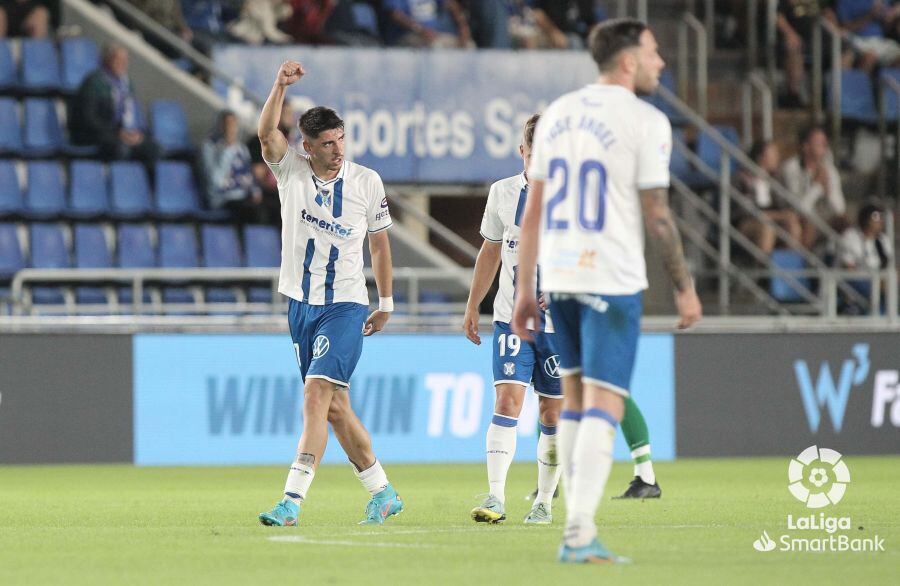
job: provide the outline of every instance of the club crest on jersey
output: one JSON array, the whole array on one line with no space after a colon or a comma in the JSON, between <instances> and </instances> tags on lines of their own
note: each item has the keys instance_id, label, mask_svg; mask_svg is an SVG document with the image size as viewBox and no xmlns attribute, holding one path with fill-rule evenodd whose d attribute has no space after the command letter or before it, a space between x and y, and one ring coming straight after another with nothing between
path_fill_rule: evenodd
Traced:
<instances>
[{"instance_id":1,"label":"club crest on jersey","mask_svg":"<svg viewBox=\"0 0 900 586\"><path fill-rule=\"evenodd\" d=\"M507 376L511 376L515 374L515 363L511 362L507 362L503 364L503 373Z\"/></svg>"},{"instance_id":2,"label":"club crest on jersey","mask_svg":"<svg viewBox=\"0 0 900 586\"><path fill-rule=\"evenodd\" d=\"M329 351L330 347L330 342L328 338L324 335L320 335L315 338L313 345L313 359L317 359L325 355Z\"/></svg>"},{"instance_id":3,"label":"club crest on jersey","mask_svg":"<svg viewBox=\"0 0 900 586\"><path fill-rule=\"evenodd\" d=\"M317 204L325 208L331 208L333 200L333 195L330 189L322 187L317 189L317 194L315 200Z\"/></svg>"}]
</instances>

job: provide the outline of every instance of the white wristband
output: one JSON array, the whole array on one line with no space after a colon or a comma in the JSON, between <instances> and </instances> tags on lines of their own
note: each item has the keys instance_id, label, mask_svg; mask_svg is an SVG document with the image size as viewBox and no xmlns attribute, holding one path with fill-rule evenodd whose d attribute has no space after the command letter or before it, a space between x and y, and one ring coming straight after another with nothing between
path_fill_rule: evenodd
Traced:
<instances>
[{"instance_id":1,"label":"white wristband","mask_svg":"<svg viewBox=\"0 0 900 586\"><path fill-rule=\"evenodd\" d=\"M394 303L392 297L379 297L379 311L384 312L394 312Z\"/></svg>"}]
</instances>

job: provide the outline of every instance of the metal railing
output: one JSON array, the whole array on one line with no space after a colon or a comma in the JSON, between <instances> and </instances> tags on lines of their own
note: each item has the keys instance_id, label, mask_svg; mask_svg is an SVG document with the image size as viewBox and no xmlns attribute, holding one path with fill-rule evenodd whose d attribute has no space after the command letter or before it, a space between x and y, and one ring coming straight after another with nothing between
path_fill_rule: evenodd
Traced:
<instances>
[{"instance_id":1,"label":"metal railing","mask_svg":"<svg viewBox=\"0 0 900 586\"><path fill-rule=\"evenodd\" d=\"M408 202L404 197L396 195L389 194L388 197L390 201L403 211L404 217L408 216L419 222L473 262L476 260L479 249L471 244L431 216Z\"/></svg>"},{"instance_id":2,"label":"metal railing","mask_svg":"<svg viewBox=\"0 0 900 586\"><path fill-rule=\"evenodd\" d=\"M753 144L754 100L754 93L759 94L762 132L762 139L770 142L773 138L773 93L764 76L757 72L752 72L744 82L742 88L742 141L746 149Z\"/></svg>"},{"instance_id":3,"label":"metal railing","mask_svg":"<svg viewBox=\"0 0 900 586\"><path fill-rule=\"evenodd\" d=\"M830 45L830 69L831 77L830 104L831 140L836 144L840 144L841 132L841 65L842 35L840 30L834 24L821 15L813 29L812 50L813 63L812 80L812 94L813 110L817 120L821 120L824 114L822 101L824 76L822 56L823 32L829 35Z\"/></svg>"},{"instance_id":4,"label":"metal railing","mask_svg":"<svg viewBox=\"0 0 900 586\"><path fill-rule=\"evenodd\" d=\"M197 268L193 269L25 269L17 272L12 279L10 294L13 305L13 315L33 314L35 308L25 293L27 288L40 284L54 283L69 286L98 285L124 285L130 287L132 298L130 314L139 316L150 313L188 312L205 313L226 311L239 313L254 312L279 313L284 311L285 299L277 293L279 274L278 268L238 268L226 269ZM267 281L272 292L272 299L268 303L248 302L239 295L237 302L210 302L182 303L144 302L144 293L148 286L189 286L205 283L220 286L236 286L258 284ZM424 303L420 300L423 282L444 282L470 278L471 271L466 269L394 267L393 272L394 281L404 282L408 301L398 304L398 310L404 310L413 315L434 311L461 313L466 303ZM375 279L372 270L367 268L363 271L368 283ZM66 312L73 313L80 304L66 303ZM121 308L120 304L108 304L109 309ZM90 304L95 311L98 304Z\"/></svg>"},{"instance_id":5,"label":"metal railing","mask_svg":"<svg viewBox=\"0 0 900 586\"><path fill-rule=\"evenodd\" d=\"M894 127L893 147L894 169L894 180L900 180L900 119L888 120L887 104L889 95L893 95L900 109L900 81L889 76L880 76L878 85L879 97L879 133L882 164L879 168L878 181L878 193L882 201L887 201L888 193L887 183L889 172L886 164L890 159L888 151L888 129L891 123ZM892 195L895 201L900 200L900 194L895 190ZM896 110L893 114L897 116Z\"/></svg>"},{"instance_id":6,"label":"metal railing","mask_svg":"<svg viewBox=\"0 0 900 586\"><path fill-rule=\"evenodd\" d=\"M693 14L685 13L679 23L678 34L678 93L684 100L688 102L689 90L689 73L690 69L689 44L689 36L692 31L695 37L696 51L693 63L696 79L696 110L704 120L708 113L708 34L704 25Z\"/></svg>"},{"instance_id":7,"label":"metal railing","mask_svg":"<svg viewBox=\"0 0 900 586\"><path fill-rule=\"evenodd\" d=\"M143 32L154 36L171 49L177 52L205 73L222 81L233 91L238 91L244 98L254 104L257 108L261 108L265 102L265 98L248 89L244 83L216 65L213 60L206 56L176 34L149 17L142 11L124 0L103 0L130 24Z\"/></svg>"},{"instance_id":8,"label":"metal railing","mask_svg":"<svg viewBox=\"0 0 900 586\"><path fill-rule=\"evenodd\" d=\"M635 0L636 9L633 15L636 18L646 23L648 20L648 0ZM617 0L617 12L616 14L618 18L623 18L633 16L629 9L629 5L631 4L631 0Z\"/></svg>"}]
</instances>

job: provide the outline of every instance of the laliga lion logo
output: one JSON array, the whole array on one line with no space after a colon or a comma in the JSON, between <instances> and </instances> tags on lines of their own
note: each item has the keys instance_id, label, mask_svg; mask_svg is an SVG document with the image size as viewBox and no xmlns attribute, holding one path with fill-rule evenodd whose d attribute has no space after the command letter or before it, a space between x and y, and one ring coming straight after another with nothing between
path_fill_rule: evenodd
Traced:
<instances>
[{"instance_id":1,"label":"laliga lion logo","mask_svg":"<svg viewBox=\"0 0 900 586\"><path fill-rule=\"evenodd\" d=\"M324 335L320 335L315 338L313 345L313 359L317 359L325 355L329 351L330 347L330 342L328 338Z\"/></svg>"},{"instance_id":2,"label":"laliga lion logo","mask_svg":"<svg viewBox=\"0 0 900 586\"><path fill-rule=\"evenodd\" d=\"M559 367L559 355L553 355L545 360L543 367L545 373L549 376L553 378L560 378Z\"/></svg>"},{"instance_id":3,"label":"laliga lion logo","mask_svg":"<svg viewBox=\"0 0 900 586\"><path fill-rule=\"evenodd\" d=\"M815 445L806 449L795 459L791 460L788 471L789 483L789 490L793 496L810 508L814 509L836 504L843 498L847 485L850 481L850 475L847 465L841 460L842 456L839 452L825 448L818 449Z\"/></svg>"}]
</instances>

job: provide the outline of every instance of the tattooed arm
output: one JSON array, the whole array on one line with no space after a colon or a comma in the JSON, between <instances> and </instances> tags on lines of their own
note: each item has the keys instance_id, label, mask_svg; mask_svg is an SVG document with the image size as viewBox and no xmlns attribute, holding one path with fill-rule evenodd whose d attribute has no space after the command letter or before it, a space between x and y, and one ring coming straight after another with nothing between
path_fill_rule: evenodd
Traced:
<instances>
[{"instance_id":1,"label":"tattooed arm","mask_svg":"<svg viewBox=\"0 0 900 586\"><path fill-rule=\"evenodd\" d=\"M673 282L675 289L675 299L680 318L678 326L681 329L687 328L700 319L702 311L684 255L680 235L668 204L668 188L654 188L640 191L641 201L647 234L658 242L662 251L665 266Z\"/></svg>"}]
</instances>

